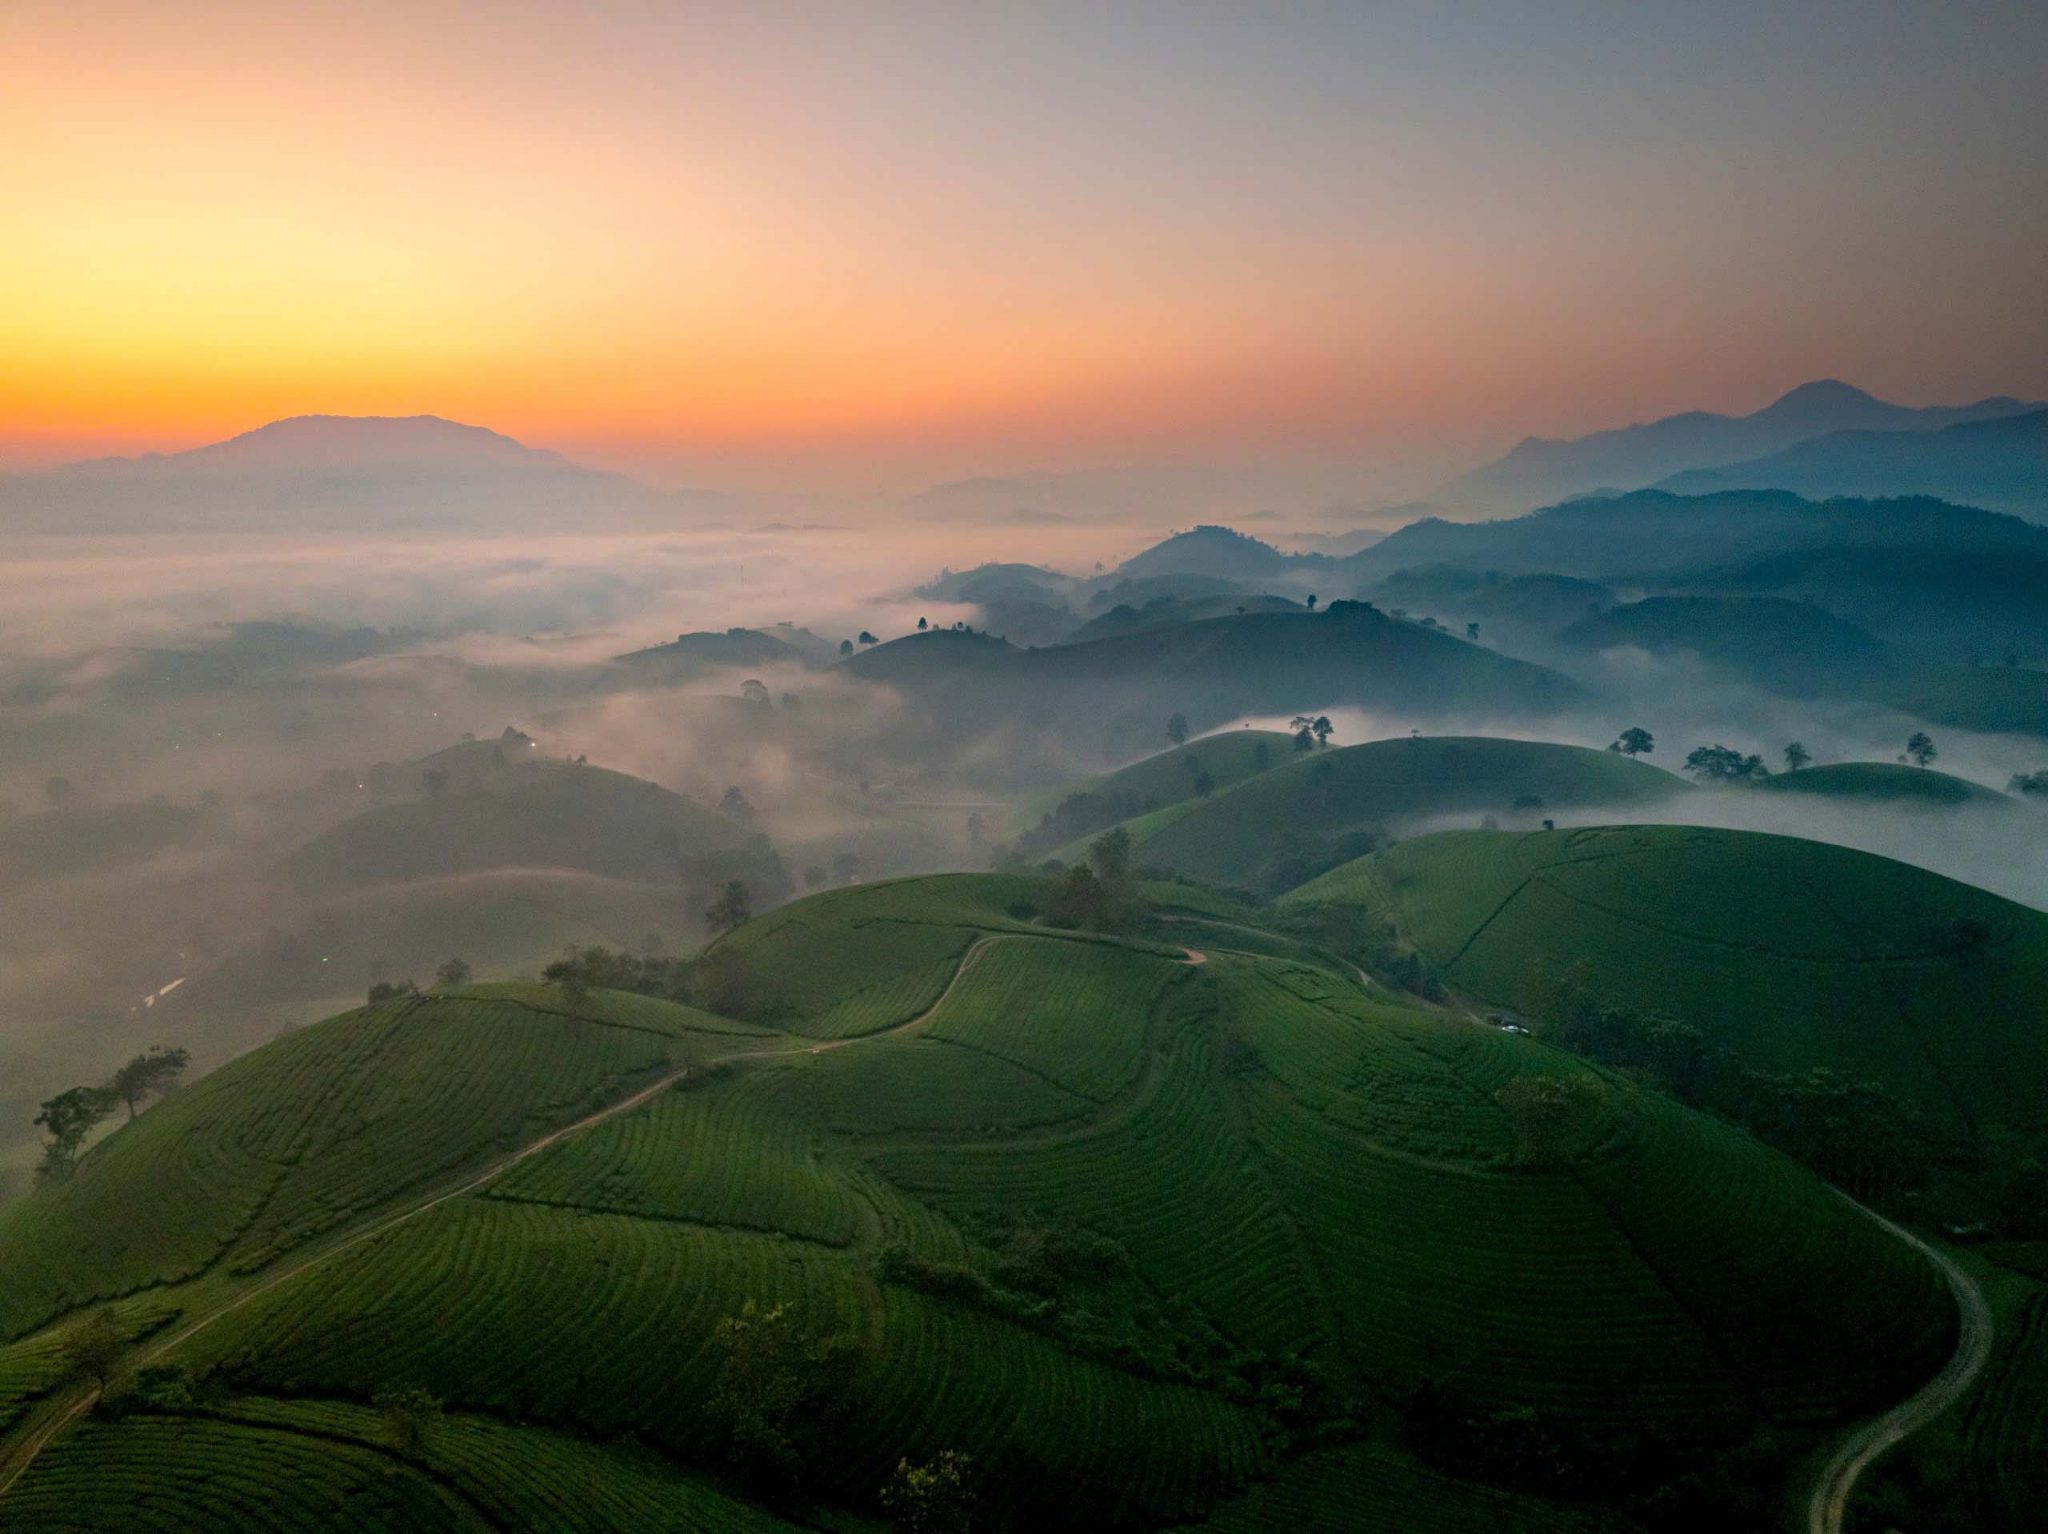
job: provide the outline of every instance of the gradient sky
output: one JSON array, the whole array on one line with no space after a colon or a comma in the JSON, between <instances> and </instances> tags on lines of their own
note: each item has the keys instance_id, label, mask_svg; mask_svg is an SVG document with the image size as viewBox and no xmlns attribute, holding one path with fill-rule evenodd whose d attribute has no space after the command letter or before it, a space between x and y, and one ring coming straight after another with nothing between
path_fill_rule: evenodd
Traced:
<instances>
[{"instance_id":1,"label":"gradient sky","mask_svg":"<svg viewBox=\"0 0 2048 1534\"><path fill-rule=\"evenodd\" d=\"M860 464L904 477L1129 461L1490 452L1526 433L1566 434L1691 407L1751 409L1800 380L1833 374L1909 403L2048 391L2048 157L2042 154L2048 6L1952 4L1055 5L380 3L327 5L0 0L0 463L196 443L295 412L440 413L670 480Z\"/></svg>"}]
</instances>

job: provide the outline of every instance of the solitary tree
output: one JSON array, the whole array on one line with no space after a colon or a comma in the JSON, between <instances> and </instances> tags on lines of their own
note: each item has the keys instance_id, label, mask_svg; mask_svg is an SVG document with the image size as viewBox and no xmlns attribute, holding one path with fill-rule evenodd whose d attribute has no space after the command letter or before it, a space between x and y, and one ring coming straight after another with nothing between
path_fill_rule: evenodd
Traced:
<instances>
[{"instance_id":1,"label":"solitary tree","mask_svg":"<svg viewBox=\"0 0 2048 1534\"><path fill-rule=\"evenodd\" d=\"M839 654L843 657L850 656L853 652L854 647L852 639L841 640L839 648Z\"/></svg>"},{"instance_id":2,"label":"solitary tree","mask_svg":"<svg viewBox=\"0 0 2048 1534\"><path fill-rule=\"evenodd\" d=\"M864 646L872 646L878 642L877 638L869 631L863 630L858 637L858 642Z\"/></svg>"},{"instance_id":3,"label":"solitary tree","mask_svg":"<svg viewBox=\"0 0 2048 1534\"><path fill-rule=\"evenodd\" d=\"M1189 730L1187 719L1183 713L1175 712L1170 716L1166 726L1166 732L1169 739L1176 746L1184 743L1188 738Z\"/></svg>"},{"instance_id":4,"label":"solitary tree","mask_svg":"<svg viewBox=\"0 0 2048 1534\"><path fill-rule=\"evenodd\" d=\"M34 1123L47 1131L50 1137L38 1175L48 1180L62 1180L71 1174L84 1139L112 1110L118 1098L106 1086L82 1086L69 1089L42 1103Z\"/></svg>"},{"instance_id":5,"label":"solitary tree","mask_svg":"<svg viewBox=\"0 0 2048 1534\"><path fill-rule=\"evenodd\" d=\"M464 960L458 957L452 957L437 968L434 982L437 989L450 989L467 985L473 976L471 966Z\"/></svg>"},{"instance_id":6,"label":"solitary tree","mask_svg":"<svg viewBox=\"0 0 2048 1534\"><path fill-rule=\"evenodd\" d=\"M718 807L721 814L738 825L751 826L754 816L754 808L738 785L728 787L721 797Z\"/></svg>"},{"instance_id":7,"label":"solitary tree","mask_svg":"<svg viewBox=\"0 0 2048 1534\"><path fill-rule=\"evenodd\" d=\"M1089 853L1090 865L1100 881L1114 896L1128 880L1133 843L1130 832L1118 825L1090 842Z\"/></svg>"},{"instance_id":8,"label":"solitary tree","mask_svg":"<svg viewBox=\"0 0 2048 1534\"><path fill-rule=\"evenodd\" d=\"M747 679L741 683L741 695L744 700L754 705L767 706L771 700L770 691L764 683L757 679Z\"/></svg>"},{"instance_id":9,"label":"solitary tree","mask_svg":"<svg viewBox=\"0 0 2048 1534\"><path fill-rule=\"evenodd\" d=\"M928 621L924 616L920 616L917 625L917 629L921 632L928 630Z\"/></svg>"},{"instance_id":10,"label":"solitary tree","mask_svg":"<svg viewBox=\"0 0 2048 1534\"><path fill-rule=\"evenodd\" d=\"M112 1308L101 1308L66 1334L61 1345L61 1355L72 1377L88 1380L103 1392L109 1384L118 1368L126 1338L122 1327Z\"/></svg>"},{"instance_id":11,"label":"solitary tree","mask_svg":"<svg viewBox=\"0 0 2048 1534\"><path fill-rule=\"evenodd\" d=\"M1623 731L1609 749L1631 757L1650 754L1654 751L1654 738L1650 732L1640 727L1632 727Z\"/></svg>"},{"instance_id":12,"label":"solitary tree","mask_svg":"<svg viewBox=\"0 0 2048 1534\"><path fill-rule=\"evenodd\" d=\"M1810 754L1800 741L1793 741L1786 745L1783 752L1784 761L1788 772L1797 772L1811 761Z\"/></svg>"},{"instance_id":13,"label":"solitary tree","mask_svg":"<svg viewBox=\"0 0 2048 1534\"><path fill-rule=\"evenodd\" d=\"M1318 599L1315 594L1309 594L1306 600L1306 606L1309 611L1313 611L1317 608Z\"/></svg>"},{"instance_id":14,"label":"solitary tree","mask_svg":"<svg viewBox=\"0 0 2048 1534\"><path fill-rule=\"evenodd\" d=\"M906 1534L964 1534L969 1529L973 1498L970 1482L971 1456L950 1449L941 1451L933 1460L918 1464L902 1458L881 1493L881 1503L897 1529Z\"/></svg>"},{"instance_id":15,"label":"solitary tree","mask_svg":"<svg viewBox=\"0 0 2048 1534\"><path fill-rule=\"evenodd\" d=\"M1316 739L1318 746L1326 748L1335 728L1327 716L1317 716L1309 726Z\"/></svg>"},{"instance_id":16,"label":"solitary tree","mask_svg":"<svg viewBox=\"0 0 2048 1534\"><path fill-rule=\"evenodd\" d=\"M1469 641L1477 643L1480 633L1480 626L1478 622L1474 621L1466 624L1466 636Z\"/></svg>"},{"instance_id":17,"label":"solitary tree","mask_svg":"<svg viewBox=\"0 0 2048 1534\"><path fill-rule=\"evenodd\" d=\"M387 1442L401 1454L415 1453L423 1446L442 1409L440 1401L423 1388L415 1386L384 1391L373 1398L373 1404L379 1411Z\"/></svg>"},{"instance_id":18,"label":"solitary tree","mask_svg":"<svg viewBox=\"0 0 2048 1534\"><path fill-rule=\"evenodd\" d=\"M183 1048L157 1045L129 1060L114 1073L107 1083L107 1090L126 1105L130 1120L134 1118L140 1104L153 1095L161 1095L170 1089L189 1064L189 1052Z\"/></svg>"},{"instance_id":19,"label":"solitary tree","mask_svg":"<svg viewBox=\"0 0 2048 1534\"><path fill-rule=\"evenodd\" d=\"M1905 757L1918 767L1927 768L1938 755L1938 751L1932 739L1925 732L1915 732L1906 743Z\"/></svg>"},{"instance_id":20,"label":"solitary tree","mask_svg":"<svg viewBox=\"0 0 2048 1534\"><path fill-rule=\"evenodd\" d=\"M1683 769L1703 781L1716 782L1739 782L1768 776L1768 770L1758 755L1745 755L1731 748L1717 744L1710 747L1698 747L1688 755Z\"/></svg>"},{"instance_id":21,"label":"solitary tree","mask_svg":"<svg viewBox=\"0 0 2048 1534\"><path fill-rule=\"evenodd\" d=\"M722 886L717 897L705 914L706 927L714 933L726 933L747 922L751 918L750 896L743 882L731 879Z\"/></svg>"}]
</instances>

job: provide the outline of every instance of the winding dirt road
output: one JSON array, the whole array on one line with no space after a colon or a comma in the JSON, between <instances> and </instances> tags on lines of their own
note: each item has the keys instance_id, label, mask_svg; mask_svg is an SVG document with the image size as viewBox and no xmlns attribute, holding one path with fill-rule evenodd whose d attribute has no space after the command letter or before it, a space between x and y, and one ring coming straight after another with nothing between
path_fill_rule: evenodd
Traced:
<instances>
[{"instance_id":1,"label":"winding dirt road","mask_svg":"<svg viewBox=\"0 0 2048 1534\"><path fill-rule=\"evenodd\" d=\"M133 1369L153 1364L212 1324L311 1269L459 1197L470 1194L556 1144L642 1106L686 1077L692 1066L676 1068L620 1100L546 1134L477 1171L462 1182L355 1230L241 1291L161 1339L146 1344L126 1362ZM96 1386L48 1401L10 1456L0 1457L0 1497L6 1496L48 1444L94 1405L100 1393ZM873 1033L815 1044L744 1051L718 1056L713 1065L731 1060L827 1052L913 1032L928 1023L953 992L992 937L980 937L970 944L940 996L918 1016ZM1185 949L1187 964L1200 966L1208 956L1199 950Z\"/></svg>"},{"instance_id":2,"label":"winding dirt road","mask_svg":"<svg viewBox=\"0 0 2048 1534\"><path fill-rule=\"evenodd\" d=\"M1976 1283L1954 1260L1896 1224L1857 1204L1866 1216L1925 1255L1941 1273L1957 1303L1960 1323L1956 1349L1942 1370L1911 1397L1849 1434L1823 1468L1809 1505L1807 1534L1840 1534L1850 1496L1862 1472L1881 1455L1946 1410L1970 1387L1988 1359L1995 1330L1989 1307Z\"/></svg>"}]
</instances>

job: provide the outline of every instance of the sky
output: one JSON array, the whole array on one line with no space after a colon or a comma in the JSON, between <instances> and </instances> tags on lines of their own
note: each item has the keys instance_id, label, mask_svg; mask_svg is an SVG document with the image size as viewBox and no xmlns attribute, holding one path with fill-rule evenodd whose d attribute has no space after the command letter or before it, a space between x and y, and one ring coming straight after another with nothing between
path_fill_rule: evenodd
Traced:
<instances>
[{"instance_id":1,"label":"sky","mask_svg":"<svg viewBox=\"0 0 2048 1534\"><path fill-rule=\"evenodd\" d=\"M1401 487L1536 434L1572 434L1689 408L1752 410L1801 380L1836 375L1908 404L2048 392L2048 157L2040 153L2048 6L1970 4L977 4L265 3L0 0L0 467L198 444L292 413L444 414L664 483L891 482L1127 464L1337 464L1364 486Z\"/></svg>"}]
</instances>

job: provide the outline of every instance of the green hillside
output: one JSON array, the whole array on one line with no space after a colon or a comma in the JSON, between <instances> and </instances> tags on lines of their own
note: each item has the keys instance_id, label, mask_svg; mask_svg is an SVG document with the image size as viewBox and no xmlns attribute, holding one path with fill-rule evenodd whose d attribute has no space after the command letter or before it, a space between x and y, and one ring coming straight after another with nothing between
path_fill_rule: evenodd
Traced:
<instances>
[{"instance_id":1,"label":"green hillside","mask_svg":"<svg viewBox=\"0 0 2048 1534\"><path fill-rule=\"evenodd\" d=\"M1561 645L1589 652L1623 648L1656 654L1695 656L1719 672L1787 695L1860 695L1881 689L1894 679L1898 663L1884 645L1866 631L1806 602L1767 597L1656 596L1587 615L1557 635Z\"/></svg>"},{"instance_id":2,"label":"green hillside","mask_svg":"<svg viewBox=\"0 0 2048 1534\"><path fill-rule=\"evenodd\" d=\"M325 1527L414 1528L769 1528L739 1503L768 1501L802 1523L873 1511L895 1465L963 1452L1013 1527L1155 1527L1215 1517L1215 1528L1623 1529L1588 1503L1631 1504L1700 1455L1767 1443L1777 1473L1820 1426L1910 1390L1949 1349L1954 1313L1924 1261L1788 1161L1735 1132L1530 1041L1379 999L1323 967L1047 927L1038 879L952 875L839 890L781 908L716 944L705 967L737 1021L620 992L498 986L365 1008L289 1036L167 1099L87 1153L76 1175L0 1213L0 1422L11 1377L45 1393L53 1327L119 1294L179 1313L129 1358L184 1366L189 1376L67 1430L0 1499L0 1528ZM443 1409L408 1442L363 1403L424 1389ZM513 1161L549 1130L623 1102L622 1110Z\"/></svg>"},{"instance_id":3,"label":"green hillside","mask_svg":"<svg viewBox=\"0 0 2048 1534\"><path fill-rule=\"evenodd\" d=\"M1410 841L1326 875L1288 897L1293 906L1356 905L1387 916L1453 987L1489 1003L1515 1006L1536 961L1583 966L1586 989L1603 1000L1677 1015L1764 1069L1799 1073L1820 1066L1884 1085L1960 1131L1994 1123L2036 1130L2048 1117L2048 915L1917 868L1844 848L1759 833L1679 827L1633 827L1523 834L1455 832Z\"/></svg>"},{"instance_id":4,"label":"green hillside","mask_svg":"<svg viewBox=\"0 0 2048 1534\"><path fill-rule=\"evenodd\" d=\"M1184 804L1232 786L1250 776L1287 763L1292 757L1292 737L1282 732L1240 729L1218 733L1147 757L1128 766L1029 800L1011 815L1016 831L1031 834L1030 841L1041 851L1123 820Z\"/></svg>"},{"instance_id":5,"label":"green hillside","mask_svg":"<svg viewBox=\"0 0 2048 1534\"><path fill-rule=\"evenodd\" d=\"M1810 767L1765 778L1753 786L1774 793L1809 794L1848 799L1867 799L1939 805L2001 806L2012 803L2006 795L1963 778L1929 769L1879 762L1847 762Z\"/></svg>"},{"instance_id":6,"label":"green hillside","mask_svg":"<svg viewBox=\"0 0 2048 1534\"><path fill-rule=\"evenodd\" d=\"M1244 719L1353 706L1433 718L1542 718L1586 701L1582 689L1558 673L1415 623L1396 620L1363 603L1340 600L1313 612L1248 612L1027 651L984 635L934 631L883 644L846 662L848 672L890 686L920 705L950 739L998 731L1024 742L1040 734L1058 742L1070 760L1076 752L1122 757L1157 744L1166 715L1181 713L1198 732Z\"/></svg>"},{"instance_id":7,"label":"green hillside","mask_svg":"<svg viewBox=\"0 0 2048 1534\"><path fill-rule=\"evenodd\" d=\"M1690 791L1687 782L1648 764L1604 750L1482 737L1423 737L1389 740L1295 755L1282 766L1180 812L1161 813L1133 822L1137 862L1228 885L1286 888L1326 866L1349 846L1356 852L1388 834L1403 834L1439 818L1492 816L1526 826L1557 810L1644 805Z\"/></svg>"},{"instance_id":8,"label":"green hillside","mask_svg":"<svg viewBox=\"0 0 2048 1534\"><path fill-rule=\"evenodd\" d=\"M285 860L286 875L304 890L328 892L499 868L558 867L642 882L674 882L681 858L709 858L734 869L723 877L748 876L772 885L766 857L753 837L713 811L649 782L605 769L565 763L517 763L478 775L440 767L445 775L425 798L373 808L318 836Z\"/></svg>"}]
</instances>

